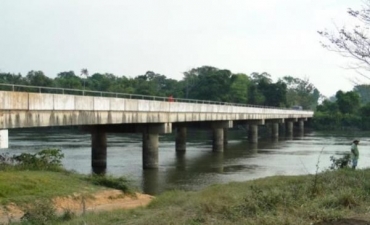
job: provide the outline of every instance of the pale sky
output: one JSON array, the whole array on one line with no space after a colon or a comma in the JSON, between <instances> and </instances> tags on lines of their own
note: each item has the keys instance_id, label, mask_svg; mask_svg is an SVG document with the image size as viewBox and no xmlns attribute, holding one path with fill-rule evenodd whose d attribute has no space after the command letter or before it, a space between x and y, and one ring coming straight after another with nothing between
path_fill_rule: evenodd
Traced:
<instances>
[{"instance_id":1,"label":"pale sky","mask_svg":"<svg viewBox=\"0 0 370 225\"><path fill-rule=\"evenodd\" d=\"M229 70L235 73L269 72L275 80L287 75L302 78L307 78L326 96L334 95L338 90L349 91L353 85L349 79L357 75L354 71L345 68L350 60L322 48L320 42L321 38L316 31L326 29L334 30L334 24L339 26L351 24L346 12L348 8L360 9L363 4L362 0L103 0L0 0L0 72L20 73L24 76L31 70L40 70L50 77L54 77L60 72L73 70L78 76L82 68L87 68L90 74L97 72L104 73L112 73L117 76L137 77L150 70L176 80L181 80L184 72L194 68L206 65Z\"/></svg>"}]
</instances>

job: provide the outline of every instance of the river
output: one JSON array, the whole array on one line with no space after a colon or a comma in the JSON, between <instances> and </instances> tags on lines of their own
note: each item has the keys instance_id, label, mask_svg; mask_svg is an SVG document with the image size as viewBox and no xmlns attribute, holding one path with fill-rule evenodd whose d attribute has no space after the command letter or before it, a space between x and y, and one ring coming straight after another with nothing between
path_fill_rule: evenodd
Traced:
<instances>
[{"instance_id":1,"label":"river","mask_svg":"<svg viewBox=\"0 0 370 225\"><path fill-rule=\"evenodd\" d=\"M108 134L107 174L115 176L124 176L130 179L139 190L149 194L158 194L164 191L173 189L192 190L198 190L212 184L236 181L243 181L275 175L291 175L312 174L327 169L331 165L330 156L339 156L349 151L352 140L356 138L360 140L359 150L360 150L359 168L364 168L370 166L369 132L307 132L303 135L287 137L283 136L276 140L269 138L260 138L258 144L249 144L244 130L231 130L229 134L229 141L224 153L212 153L211 139L209 133L204 131L192 131L188 133L187 150L185 154L176 154L175 147L174 135L162 135L159 139L159 169L143 171L142 166L141 134ZM63 164L66 169L85 174L91 174L91 139L89 134L82 133L77 130L49 129L17 129L9 130L9 149L0 149L0 153L20 154L24 152L33 153L46 148L60 148L64 154Z\"/></svg>"}]
</instances>

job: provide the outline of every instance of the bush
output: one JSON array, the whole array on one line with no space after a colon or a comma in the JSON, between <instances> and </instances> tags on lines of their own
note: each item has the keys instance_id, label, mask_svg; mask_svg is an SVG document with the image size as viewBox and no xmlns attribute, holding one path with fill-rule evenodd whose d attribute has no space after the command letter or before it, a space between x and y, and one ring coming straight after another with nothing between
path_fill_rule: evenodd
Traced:
<instances>
[{"instance_id":1,"label":"bush","mask_svg":"<svg viewBox=\"0 0 370 225\"><path fill-rule=\"evenodd\" d=\"M330 157L330 160L332 163L329 168L331 170L335 170L349 167L351 163L350 156L350 154L346 154L339 158L336 158L333 156Z\"/></svg>"},{"instance_id":2,"label":"bush","mask_svg":"<svg viewBox=\"0 0 370 225\"><path fill-rule=\"evenodd\" d=\"M27 224L44 225L49 224L57 218L56 213L56 211L51 200L47 200L45 199L43 200L38 200L30 204L24 206L23 209L25 213L21 219L24 222L29 223Z\"/></svg>"},{"instance_id":3,"label":"bush","mask_svg":"<svg viewBox=\"0 0 370 225\"><path fill-rule=\"evenodd\" d=\"M14 160L15 160L18 166L28 168L26 169L43 170L51 170L60 169L62 166L61 160L63 159L64 155L59 149L45 149L35 154L23 153L17 156L14 156Z\"/></svg>"}]
</instances>

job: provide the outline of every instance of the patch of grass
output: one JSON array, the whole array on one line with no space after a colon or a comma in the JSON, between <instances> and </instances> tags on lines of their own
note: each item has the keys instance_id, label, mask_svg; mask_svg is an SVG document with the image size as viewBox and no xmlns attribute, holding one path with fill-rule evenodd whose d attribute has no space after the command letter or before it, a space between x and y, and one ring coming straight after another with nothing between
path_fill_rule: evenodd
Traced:
<instances>
[{"instance_id":1,"label":"patch of grass","mask_svg":"<svg viewBox=\"0 0 370 225\"><path fill-rule=\"evenodd\" d=\"M105 176L99 175L94 175L86 177L86 180L93 184L106 187L115 189L120 190L125 193L132 194L133 194L133 189L130 185L130 181L127 178L123 177L116 177L104 175Z\"/></svg>"},{"instance_id":2,"label":"patch of grass","mask_svg":"<svg viewBox=\"0 0 370 225\"><path fill-rule=\"evenodd\" d=\"M0 171L0 203L5 204L10 202L19 203L31 202L40 198L51 198L57 196L63 196L70 195L76 192L91 192L102 188L88 182L88 181L81 179L81 176L66 173L46 171L33 171L11 170L9 171Z\"/></svg>"},{"instance_id":3,"label":"patch of grass","mask_svg":"<svg viewBox=\"0 0 370 225\"><path fill-rule=\"evenodd\" d=\"M353 217L365 214L370 206L370 197L369 193L370 181L370 170L344 170L329 171L315 175L295 176L279 176L238 183L236 182L220 185L213 185L203 190L196 192L190 192L173 190L157 196L148 207L126 211L120 210L95 214L89 214L61 224L75 225L84 223L89 224L134 224L143 225L149 223L155 225L178 224L248 224L260 224L283 225L292 224L297 225L314 223L318 221L329 221L346 217ZM316 175L317 186L317 192L312 196L312 183Z\"/></svg>"}]
</instances>

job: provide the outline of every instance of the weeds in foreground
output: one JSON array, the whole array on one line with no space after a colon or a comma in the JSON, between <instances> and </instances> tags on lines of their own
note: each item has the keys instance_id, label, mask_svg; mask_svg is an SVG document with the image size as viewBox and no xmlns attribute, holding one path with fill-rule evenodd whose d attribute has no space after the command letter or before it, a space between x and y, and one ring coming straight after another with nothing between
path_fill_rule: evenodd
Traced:
<instances>
[{"instance_id":1,"label":"weeds in foreground","mask_svg":"<svg viewBox=\"0 0 370 225\"><path fill-rule=\"evenodd\" d=\"M57 218L56 211L53 204L52 200L42 199L29 204L23 205L23 211L25 212L21 220L26 224L45 225L49 224Z\"/></svg>"},{"instance_id":2,"label":"weeds in foreground","mask_svg":"<svg viewBox=\"0 0 370 225\"><path fill-rule=\"evenodd\" d=\"M58 171L62 170L62 160L64 156L60 149L45 149L33 154L27 153L23 153L19 155L15 155L11 156L8 154L0 154L0 170L15 169L26 170L24 169L31 170L39 170Z\"/></svg>"},{"instance_id":3,"label":"weeds in foreground","mask_svg":"<svg viewBox=\"0 0 370 225\"><path fill-rule=\"evenodd\" d=\"M341 157L337 158L333 156L330 157L330 160L332 163L329 168L330 170L334 170L346 168L350 167L351 162L350 157L350 153L346 154Z\"/></svg>"}]
</instances>

